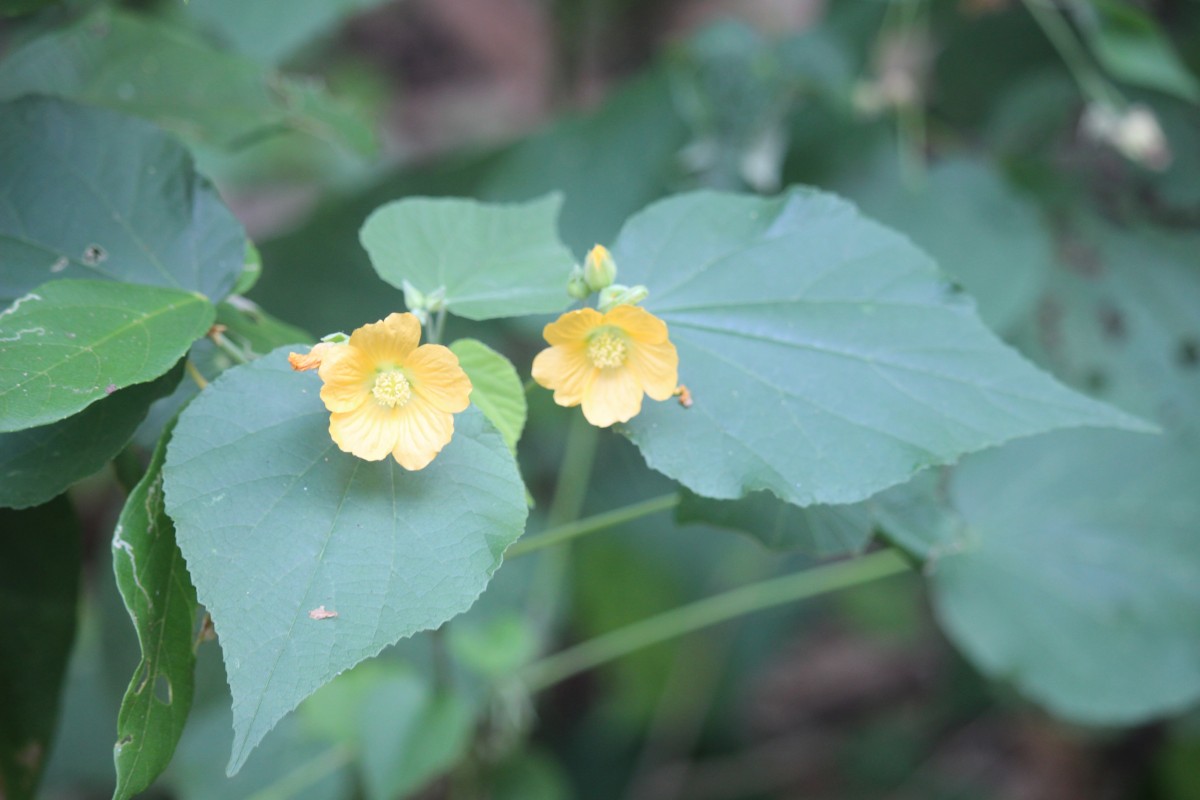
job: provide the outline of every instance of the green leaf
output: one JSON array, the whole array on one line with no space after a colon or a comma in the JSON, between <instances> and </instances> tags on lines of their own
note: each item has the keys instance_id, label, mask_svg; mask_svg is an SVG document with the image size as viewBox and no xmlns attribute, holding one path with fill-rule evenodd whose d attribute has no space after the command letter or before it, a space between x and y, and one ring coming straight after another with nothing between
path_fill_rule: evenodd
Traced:
<instances>
[{"instance_id":1,"label":"green leaf","mask_svg":"<svg viewBox=\"0 0 1200 800\"><path fill-rule=\"evenodd\" d=\"M0 106L0 299L15 299L53 278L103 278L200 292L215 301L227 296L243 267L245 236L241 226L226 208L213 188L196 174L187 151L171 137L150 124L104 110L87 108L48 98L29 98Z\"/></svg>"},{"instance_id":2,"label":"green leaf","mask_svg":"<svg viewBox=\"0 0 1200 800\"><path fill-rule=\"evenodd\" d=\"M757 492L738 500L727 501L708 499L685 490L675 518L682 523L703 523L748 534L765 546L774 550L798 550L818 556L827 556L856 552L863 549L871 537L872 527L870 515L864 504L797 506L786 503L767 492Z\"/></svg>"},{"instance_id":3,"label":"green leaf","mask_svg":"<svg viewBox=\"0 0 1200 800\"><path fill-rule=\"evenodd\" d=\"M262 355L286 344L296 345L314 343L314 337L305 331L273 317L251 302L240 298L233 299L217 306L216 322L226 327L226 335L252 354Z\"/></svg>"},{"instance_id":4,"label":"green leaf","mask_svg":"<svg viewBox=\"0 0 1200 800\"><path fill-rule=\"evenodd\" d=\"M962 155L937 162L913 185L906 185L893 147L876 159L869 175L849 193L866 214L910 236L917 245L928 252L945 272L959 281L978 302L980 317L994 329L1004 333L1023 320L1037 297L1053 257L1050 238L1034 206L1017 195L987 161Z\"/></svg>"},{"instance_id":5,"label":"green leaf","mask_svg":"<svg viewBox=\"0 0 1200 800\"><path fill-rule=\"evenodd\" d=\"M474 709L463 696L447 690L438 690L408 665L392 662L368 662L337 678L306 701L299 712L306 728L313 734L347 746L357 755L364 777L367 797L373 800L407 797L456 764L467 753L475 723Z\"/></svg>"},{"instance_id":6,"label":"green leaf","mask_svg":"<svg viewBox=\"0 0 1200 800\"><path fill-rule=\"evenodd\" d=\"M117 584L138 635L141 659L122 700L114 756L118 780L114 798L126 799L148 788L169 763L184 728L193 700L197 611L196 595L175 538L174 527L163 506L162 471L170 429L156 448L146 472L130 494L118 520L112 542L113 567Z\"/></svg>"},{"instance_id":7,"label":"green leaf","mask_svg":"<svg viewBox=\"0 0 1200 800\"><path fill-rule=\"evenodd\" d=\"M471 400L503 436L510 449L515 453L527 416L527 404L523 384L514 366L506 357L476 339L460 339L449 346L472 382Z\"/></svg>"},{"instance_id":8,"label":"green leaf","mask_svg":"<svg viewBox=\"0 0 1200 800\"><path fill-rule=\"evenodd\" d=\"M1200 611L1200 550L1196 546L1196 520L1200 518L1200 457L1169 439L1100 431L1077 431L1043 436L972 457L955 469L950 486L951 503L965 521L968 539L928 564L938 615L944 628L976 665L988 674L1014 682L1025 693L1062 717L1087 724L1132 724L1181 710L1200 699L1200 642L1196 635Z\"/></svg>"},{"instance_id":9,"label":"green leaf","mask_svg":"<svg viewBox=\"0 0 1200 800\"><path fill-rule=\"evenodd\" d=\"M123 388L154 379L168 371L211 326L215 310L202 296L174 290L101 281L54 280L21 298L0 315L0 431L14 431L56 422Z\"/></svg>"},{"instance_id":10,"label":"green leaf","mask_svg":"<svg viewBox=\"0 0 1200 800\"><path fill-rule=\"evenodd\" d=\"M445 293L445 307L454 314L476 320L562 311L570 302L565 285L575 259L559 239L555 226L563 198L556 194L523 204L484 204L472 200L417 198L394 201L375 210L364 223L359 236L379 276L399 289L406 280L427 296L442 288Z\"/></svg>"},{"instance_id":11,"label":"green leaf","mask_svg":"<svg viewBox=\"0 0 1200 800\"><path fill-rule=\"evenodd\" d=\"M1200 83L1179 57L1165 34L1148 14L1130 3L1113 0L1093 0L1093 6L1097 13L1094 23L1082 26L1094 53L1105 69L1118 79L1134 85L1165 92L1193 102L1200 101Z\"/></svg>"},{"instance_id":12,"label":"green leaf","mask_svg":"<svg viewBox=\"0 0 1200 800\"><path fill-rule=\"evenodd\" d=\"M189 139L234 150L261 136L285 130L301 132L323 140L344 143L365 154L375 148L370 127L330 99L316 84L288 79L245 58L217 50L187 32L129 12L102 9L67 28L39 38L12 53L0 65L0 99L10 99L33 94L52 95L144 117Z\"/></svg>"},{"instance_id":13,"label":"green leaf","mask_svg":"<svg viewBox=\"0 0 1200 800\"><path fill-rule=\"evenodd\" d=\"M262 258L260 252L253 242L247 239L244 263L243 268L238 277L232 293L236 295L244 295L254 287L261 276L262 270Z\"/></svg>"},{"instance_id":14,"label":"green leaf","mask_svg":"<svg viewBox=\"0 0 1200 800\"><path fill-rule=\"evenodd\" d=\"M309 42L336 31L338 21L354 13L379 5L383 0L257 0L251 4L236 0L205 0L205 2L188 3L181 9L201 26L212 30L218 38L243 55L264 64L279 64Z\"/></svg>"},{"instance_id":15,"label":"green leaf","mask_svg":"<svg viewBox=\"0 0 1200 800\"><path fill-rule=\"evenodd\" d=\"M184 372L181 364L156 380L126 388L94 403L79 413L56 423L11 433L0 434L0 507L25 508L46 502L77 481L99 470L126 446L154 401L172 393Z\"/></svg>"},{"instance_id":16,"label":"green leaf","mask_svg":"<svg viewBox=\"0 0 1200 800\"><path fill-rule=\"evenodd\" d=\"M1195 321L1200 317L1200 272L1195 267L1200 238L1194 234L1161 230L1148 227L1118 228L1097 218L1077 219L1063 248L1063 260L1047 287L1037 330L1023 343L1065 380L1125 409L1158 421L1170 430L1200 435L1200 332Z\"/></svg>"},{"instance_id":17,"label":"green leaf","mask_svg":"<svg viewBox=\"0 0 1200 800\"><path fill-rule=\"evenodd\" d=\"M500 564L502 553L522 532L526 515L525 492L511 453L480 412L471 408L456 417L454 438L429 467L417 472L405 471L392 461L366 462L340 451L328 437L328 413L318 397L320 382L315 374L292 372L285 348L222 375L184 411L170 443L164 476L167 506L201 602L209 609L220 638L233 697L235 738L229 769L235 773L251 750L281 717L329 679L405 636L437 626L470 607ZM338 616L321 618L321 607Z\"/></svg>"},{"instance_id":18,"label":"green leaf","mask_svg":"<svg viewBox=\"0 0 1200 800\"><path fill-rule=\"evenodd\" d=\"M80 533L72 507L64 497L45 505L22 511L0 509L0 531L4 532L4 556L0 560L0 615L5 621L4 635L0 637L0 794L9 800L33 799L52 742L63 681L75 632L81 556Z\"/></svg>"},{"instance_id":19,"label":"green leaf","mask_svg":"<svg viewBox=\"0 0 1200 800\"><path fill-rule=\"evenodd\" d=\"M973 306L942 279L932 262L904 238L858 215L853 207L833 196L797 189L774 200L699 191L657 203L627 222L613 250L624 282L649 286L646 308L666 321L680 357L680 380L691 389L693 407L651 402L623 429L640 448L649 465L704 496L730 500L764 488L797 505L853 503L904 480L920 470L1011 439L1066 426L1122 426L1145 431L1146 424L1064 388L1006 347L980 321Z\"/></svg>"}]
</instances>

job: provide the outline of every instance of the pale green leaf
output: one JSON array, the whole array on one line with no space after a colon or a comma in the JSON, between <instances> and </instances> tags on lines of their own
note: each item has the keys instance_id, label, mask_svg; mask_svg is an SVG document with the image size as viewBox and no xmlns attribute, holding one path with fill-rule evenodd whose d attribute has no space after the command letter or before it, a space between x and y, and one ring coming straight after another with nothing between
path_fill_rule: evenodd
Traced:
<instances>
[{"instance_id":1,"label":"pale green leaf","mask_svg":"<svg viewBox=\"0 0 1200 800\"><path fill-rule=\"evenodd\" d=\"M382 0L258 0L248 3L237 0L203 0L203 2L188 2L181 9L200 26L211 29L218 38L246 57L265 64L279 64L305 45L324 34L331 35L338 31L338 21L345 17L381 4Z\"/></svg>"},{"instance_id":2,"label":"pale green leaf","mask_svg":"<svg viewBox=\"0 0 1200 800\"><path fill-rule=\"evenodd\" d=\"M186 31L128 12L103 8L68 27L36 39L9 55L0 65L0 100L35 94L51 95L144 117L189 139L235 150L257 137L285 130L304 133L323 140L344 143L366 154L374 148L372 129L347 109L341 108L314 83L287 78L248 59L216 49Z\"/></svg>"},{"instance_id":3,"label":"pale green leaf","mask_svg":"<svg viewBox=\"0 0 1200 800\"><path fill-rule=\"evenodd\" d=\"M1065 718L1091 724L1132 724L1183 709L1200 699L1200 556L1195 525L1200 516L1200 457L1171 439L1101 431L1075 431L1042 436L971 457L952 472L950 502L965 522L966 539L943 551L928 564L939 619L951 637L985 673L1011 681L1028 696Z\"/></svg>"},{"instance_id":4,"label":"pale green leaf","mask_svg":"<svg viewBox=\"0 0 1200 800\"><path fill-rule=\"evenodd\" d=\"M0 637L0 794L8 800L32 800L53 740L61 691L76 627L81 550L80 532L73 509L64 496L48 504L19 512L0 508L0 529L4 534L4 556L0 560L0 614L5 621L4 635Z\"/></svg>"},{"instance_id":5,"label":"pale green leaf","mask_svg":"<svg viewBox=\"0 0 1200 800\"><path fill-rule=\"evenodd\" d=\"M166 502L201 602L209 609L220 638L233 697L235 739L229 771L236 771L252 749L280 718L332 677L404 637L439 625L472 605L499 564L504 550L523 530L526 513L524 489L512 456L501 437L475 408L456 416L454 439L425 470L408 473L391 459L368 463L340 451L328 437L328 413L318 397L320 379L313 373L292 372L284 348L250 364L227 371L183 412L169 447L165 478Z\"/></svg>"},{"instance_id":6,"label":"pale green leaf","mask_svg":"<svg viewBox=\"0 0 1200 800\"><path fill-rule=\"evenodd\" d=\"M1165 33L1147 13L1130 3L1119 0L1093 0L1093 7L1097 13L1093 23L1084 25L1083 29L1098 60L1114 77L1127 83L1168 93L1193 102L1200 102L1200 82L1179 57Z\"/></svg>"},{"instance_id":7,"label":"pale green leaf","mask_svg":"<svg viewBox=\"0 0 1200 800\"><path fill-rule=\"evenodd\" d=\"M445 307L454 314L476 320L560 311L570 303L565 284L575 259L559 239L556 227L562 197L556 194L523 204L486 204L464 199L413 198L395 201L376 209L363 224L360 237L378 275L399 289L407 281L427 296L441 289L445 291Z\"/></svg>"},{"instance_id":8,"label":"pale green leaf","mask_svg":"<svg viewBox=\"0 0 1200 800\"><path fill-rule=\"evenodd\" d=\"M481 342L473 339L460 339L449 346L472 382L471 402L477 406L502 435L511 450L515 451L526 421L527 409L524 386L515 368L507 358Z\"/></svg>"},{"instance_id":9,"label":"pale green leaf","mask_svg":"<svg viewBox=\"0 0 1200 800\"><path fill-rule=\"evenodd\" d=\"M979 314L993 329L1004 332L1023 321L1037 297L1052 259L1051 240L1035 206L1017 195L985 160L963 156L949 158L932 165L925 174L905 181L894 148L887 148L874 162L870 172L848 192L866 214L910 236L914 243L929 253L946 273L960 282L979 304Z\"/></svg>"},{"instance_id":10,"label":"pale green leaf","mask_svg":"<svg viewBox=\"0 0 1200 800\"><path fill-rule=\"evenodd\" d=\"M245 236L241 226L224 205L215 190L195 172L189 154L177 141L149 123L101 109L88 108L49 98L31 98L0 105L0 300L17 298L53 278L102 278L195 291L217 301L229 293L243 267Z\"/></svg>"},{"instance_id":11,"label":"pale green leaf","mask_svg":"<svg viewBox=\"0 0 1200 800\"><path fill-rule=\"evenodd\" d=\"M183 363L154 381L128 387L94 403L78 414L51 424L0 435L0 507L22 508L44 503L77 481L99 470L127 445L152 403L174 391L183 373Z\"/></svg>"},{"instance_id":12,"label":"pale green leaf","mask_svg":"<svg viewBox=\"0 0 1200 800\"><path fill-rule=\"evenodd\" d=\"M972 304L944 280L930 260L903 237L859 215L852 206L830 195L797 189L772 200L699 191L655 204L627 222L613 250L623 282L649 286L646 308L663 319L679 352L679 380L690 388L693 406L649 401L623 429L640 448L649 465L704 496L733 499L763 488L796 505L853 503L908 478L920 470L1011 439L1068 426L1120 426L1145 430L1146 424L1064 388L1009 349L981 323Z\"/></svg>"},{"instance_id":13,"label":"pale green leaf","mask_svg":"<svg viewBox=\"0 0 1200 800\"><path fill-rule=\"evenodd\" d=\"M127 386L149 381L167 372L210 327L214 317L214 307L202 297L189 292L105 281L54 280L20 299L0 314L0 431L13 431L43 425L65 418Z\"/></svg>"},{"instance_id":14,"label":"pale green leaf","mask_svg":"<svg viewBox=\"0 0 1200 800\"><path fill-rule=\"evenodd\" d=\"M121 703L114 754L117 776L114 798L126 799L148 788L171 760L189 714L193 698L197 617L196 594L174 536L174 527L163 506L162 471L169 429L155 450L144 476L129 494L113 535L112 556L117 585L137 632L142 656Z\"/></svg>"}]
</instances>

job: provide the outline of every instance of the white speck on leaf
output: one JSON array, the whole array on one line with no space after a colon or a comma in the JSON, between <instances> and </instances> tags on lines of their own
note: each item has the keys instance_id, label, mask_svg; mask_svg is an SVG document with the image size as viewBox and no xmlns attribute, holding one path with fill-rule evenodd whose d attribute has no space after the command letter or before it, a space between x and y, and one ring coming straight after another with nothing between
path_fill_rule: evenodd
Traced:
<instances>
[{"instance_id":1,"label":"white speck on leaf","mask_svg":"<svg viewBox=\"0 0 1200 800\"><path fill-rule=\"evenodd\" d=\"M307 613L311 620L321 620L333 618L337 618L339 615L337 611L327 611L324 605L321 605Z\"/></svg>"}]
</instances>

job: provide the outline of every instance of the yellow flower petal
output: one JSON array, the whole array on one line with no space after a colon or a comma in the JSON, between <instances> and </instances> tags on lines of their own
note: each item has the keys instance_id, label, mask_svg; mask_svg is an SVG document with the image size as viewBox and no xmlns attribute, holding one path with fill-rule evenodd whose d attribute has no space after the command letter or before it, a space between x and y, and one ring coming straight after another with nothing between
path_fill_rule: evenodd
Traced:
<instances>
[{"instance_id":1,"label":"yellow flower petal","mask_svg":"<svg viewBox=\"0 0 1200 800\"><path fill-rule=\"evenodd\" d=\"M470 380L461 367L455 354L448 348L440 345L427 344L419 347L408 356L404 363L404 368L411 380L414 391L441 411L457 413L467 408L472 387Z\"/></svg>"},{"instance_id":2,"label":"yellow flower petal","mask_svg":"<svg viewBox=\"0 0 1200 800\"><path fill-rule=\"evenodd\" d=\"M584 393L582 401L582 410L588 422L598 427L608 427L617 422L625 422L640 413L643 396L643 391L636 378L627 368L599 370L595 379Z\"/></svg>"},{"instance_id":3,"label":"yellow flower petal","mask_svg":"<svg viewBox=\"0 0 1200 800\"><path fill-rule=\"evenodd\" d=\"M659 344L668 340L668 329L665 323L646 310L638 306L628 305L619 305L609 311L603 318L603 324L616 326L622 329L633 339L641 343Z\"/></svg>"},{"instance_id":4,"label":"yellow flower petal","mask_svg":"<svg viewBox=\"0 0 1200 800\"><path fill-rule=\"evenodd\" d=\"M409 470L419 470L428 465L452 438L454 430L453 414L438 409L422 398L415 397L407 405L397 409L398 437L391 454L401 466Z\"/></svg>"},{"instance_id":5,"label":"yellow flower petal","mask_svg":"<svg viewBox=\"0 0 1200 800\"><path fill-rule=\"evenodd\" d=\"M319 394L328 411L344 413L352 411L367 401L374 378L374 369L363 353L352 345L343 345L324 351L318 373L324 383Z\"/></svg>"},{"instance_id":6,"label":"yellow flower petal","mask_svg":"<svg viewBox=\"0 0 1200 800\"><path fill-rule=\"evenodd\" d=\"M332 348L339 346L328 342L322 342L313 346L307 354L289 353L288 360L294 371L308 371L319 367L325 354Z\"/></svg>"},{"instance_id":7,"label":"yellow flower petal","mask_svg":"<svg viewBox=\"0 0 1200 800\"><path fill-rule=\"evenodd\" d=\"M382 460L397 447L397 441L401 428L397 420L401 408L386 408L374 402L366 402L350 412L335 412L331 414L329 429L331 437L341 450L370 461Z\"/></svg>"},{"instance_id":8,"label":"yellow flower petal","mask_svg":"<svg viewBox=\"0 0 1200 800\"><path fill-rule=\"evenodd\" d=\"M663 401L674 395L678 382L678 355L675 347L669 340L657 344L639 343L632 348L625 368L631 372L647 395L656 400Z\"/></svg>"},{"instance_id":9,"label":"yellow flower petal","mask_svg":"<svg viewBox=\"0 0 1200 800\"><path fill-rule=\"evenodd\" d=\"M420 339L421 327L416 317L410 313L393 313L380 322L363 326L354 331L350 338L349 345L361 351L375 367L400 365L412 351L416 349Z\"/></svg>"},{"instance_id":10,"label":"yellow flower petal","mask_svg":"<svg viewBox=\"0 0 1200 800\"><path fill-rule=\"evenodd\" d=\"M586 346L581 343L570 346L557 346L545 349L535 357L532 367L532 376L537 383L545 388L554 390L554 400L559 406L570 407L581 404L585 390L599 372L590 362L586 355Z\"/></svg>"},{"instance_id":11,"label":"yellow flower petal","mask_svg":"<svg viewBox=\"0 0 1200 800\"><path fill-rule=\"evenodd\" d=\"M590 308L581 308L564 314L556 321L545 326L543 334L547 342L552 345L567 345L576 344L582 340L589 332L603 323L604 316L594 309Z\"/></svg>"}]
</instances>

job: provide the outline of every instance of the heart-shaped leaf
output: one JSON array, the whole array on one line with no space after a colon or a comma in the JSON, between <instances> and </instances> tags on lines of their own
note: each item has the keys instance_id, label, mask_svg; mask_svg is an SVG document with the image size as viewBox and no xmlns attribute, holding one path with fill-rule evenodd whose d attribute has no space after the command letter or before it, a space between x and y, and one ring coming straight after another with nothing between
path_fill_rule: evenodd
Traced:
<instances>
[{"instance_id":1,"label":"heart-shaped leaf","mask_svg":"<svg viewBox=\"0 0 1200 800\"><path fill-rule=\"evenodd\" d=\"M665 320L678 351L680 380L689 387L694 404L650 403L624 429L641 450L648 464L704 496L732 499L763 488L796 505L852 503L903 481L922 469L1018 437L1069 426L1121 426L1146 430L1146 424L1063 387L999 341L980 321L973 305L940 276L934 264L903 237L859 215L851 205L831 195L797 189L772 200L700 191L651 205L627 223L613 249L622 283L649 286L646 308Z\"/></svg>"},{"instance_id":2,"label":"heart-shaped leaf","mask_svg":"<svg viewBox=\"0 0 1200 800\"><path fill-rule=\"evenodd\" d=\"M227 296L242 271L246 247L244 231L209 184L195 172L190 155L182 145L152 124L101 109L87 108L51 98L33 97L0 105L0 299L13 299L54 278L101 278L196 291L215 301Z\"/></svg>"},{"instance_id":3,"label":"heart-shaped leaf","mask_svg":"<svg viewBox=\"0 0 1200 800\"><path fill-rule=\"evenodd\" d=\"M410 198L389 203L375 210L362 226L360 237L376 271L386 281L401 289L406 281L426 296L443 290L445 307L454 314L477 320L561 311L570 301L565 289L574 258L558 238L557 221L563 198L555 194L525 204L486 204L464 199Z\"/></svg>"},{"instance_id":4,"label":"heart-shaped leaf","mask_svg":"<svg viewBox=\"0 0 1200 800\"><path fill-rule=\"evenodd\" d=\"M208 301L194 293L104 281L52 281L20 299L0 314L0 431L15 431L56 422L123 388L154 379L168 371L211 326L216 311Z\"/></svg>"},{"instance_id":5,"label":"heart-shaped leaf","mask_svg":"<svg viewBox=\"0 0 1200 800\"><path fill-rule=\"evenodd\" d=\"M230 369L184 411L171 439L164 476L167 507L201 602L209 609L221 643L233 698L235 738L229 771L236 772L252 749L282 716L331 678L403 637L437 626L470 607L500 563L503 552L522 532L527 512L524 488L510 450L476 408L457 415L454 439L425 470L409 473L390 459L368 463L340 451L328 437L328 413L317 395L321 383L314 373L293 373L283 348L248 365Z\"/></svg>"},{"instance_id":6,"label":"heart-shaped leaf","mask_svg":"<svg viewBox=\"0 0 1200 800\"><path fill-rule=\"evenodd\" d=\"M24 508L46 502L77 481L97 471L125 447L146 415L151 404L175 390L183 374L183 363L154 381L129 387L94 403L79 413L51 424L0 435L0 507Z\"/></svg>"},{"instance_id":7,"label":"heart-shaped leaf","mask_svg":"<svg viewBox=\"0 0 1200 800\"><path fill-rule=\"evenodd\" d=\"M968 458L952 472L948 498L963 524L940 526L952 538L929 541L925 552L938 616L950 636L984 672L1013 681L1022 691L1065 718L1092 724L1131 724L1182 709L1200 699L1200 559L1195 522L1200 518L1200 456L1171 439L1105 431L1071 431L1039 437Z\"/></svg>"}]
</instances>

